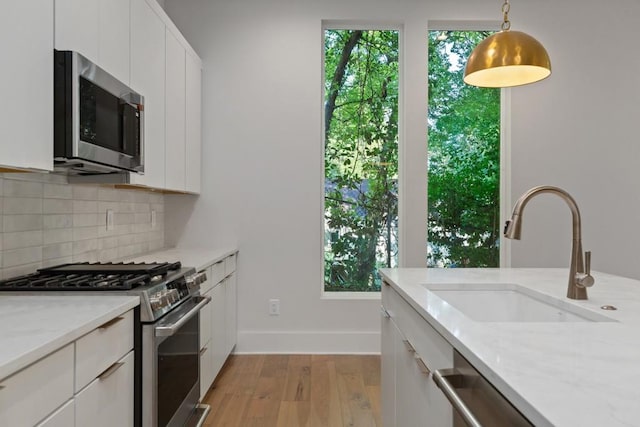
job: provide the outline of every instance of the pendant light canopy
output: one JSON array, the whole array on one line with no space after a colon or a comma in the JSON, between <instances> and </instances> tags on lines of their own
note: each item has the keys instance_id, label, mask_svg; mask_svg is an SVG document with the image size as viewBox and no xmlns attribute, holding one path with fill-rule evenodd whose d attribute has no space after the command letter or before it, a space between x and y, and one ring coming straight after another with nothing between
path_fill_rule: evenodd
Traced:
<instances>
[{"instance_id":1,"label":"pendant light canopy","mask_svg":"<svg viewBox=\"0 0 640 427\"><path fill-rule=\"evenodd\" d=\"M464 82L473 86L497 88L518 86L536 82L548 77L551 73L551 66L548 54L544 47L534 38L522 32L516 31L510 31L510 23L508 16L510 7L509 0L505 0L502 8L504 20L501 31L488 37L478 44L471 54L467 62L464 75Z\"/></svg>"}]
</instances>

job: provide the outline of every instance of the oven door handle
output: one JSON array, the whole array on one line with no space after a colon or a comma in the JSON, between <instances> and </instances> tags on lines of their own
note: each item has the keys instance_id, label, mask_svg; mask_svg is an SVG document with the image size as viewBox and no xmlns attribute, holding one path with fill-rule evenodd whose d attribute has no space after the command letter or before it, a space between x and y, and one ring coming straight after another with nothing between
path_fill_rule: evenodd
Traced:
<instances>
[{"instance_id":1,"label":"oven door handle","mask_svg":"<svg viewBox=\"0 0 640 427\"><path fill-rule=\"evenodd\" d=\"M198 313L201 309L211 301L211 296L203 296L201 301L190 310L186 313L176 322L170 325L165 326L161 326L155 327L155 336L159 337L170 336L174 335L182 326Z\"/></svg>"}]
</instances>

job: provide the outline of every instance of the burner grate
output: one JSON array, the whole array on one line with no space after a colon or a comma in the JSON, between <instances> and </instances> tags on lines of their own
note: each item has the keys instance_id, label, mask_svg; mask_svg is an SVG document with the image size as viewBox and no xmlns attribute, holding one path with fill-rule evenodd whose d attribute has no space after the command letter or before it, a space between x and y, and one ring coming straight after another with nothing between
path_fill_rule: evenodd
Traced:
<instances>
[{"instance_id":1,"label":"burner grate","mask_svg":"<svg viewBox=\"0 0 640 427\"><path fill-rule=\"evenodd\" d=\"M48 291L60 290L67 291L81 290L85 291L128 290L144 285L164 276L167 272L181 268L181 262L174 263L75 263L40 269L35 273L0 281L0 291L23 291L27 290Z\"/></svg>"}]
</instances>

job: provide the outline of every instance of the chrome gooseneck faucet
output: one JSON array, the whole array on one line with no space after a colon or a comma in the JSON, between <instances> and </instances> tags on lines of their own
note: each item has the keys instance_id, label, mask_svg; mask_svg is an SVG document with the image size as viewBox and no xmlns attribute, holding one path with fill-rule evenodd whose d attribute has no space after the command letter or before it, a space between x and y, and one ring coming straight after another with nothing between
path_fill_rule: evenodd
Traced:
<instances>
[{"instance_id":1,"label":"chrome gooseneck faucet","mask_svg":"<svg viewBox=\"0 0 640 427\"><path fill-rule=\"evenodd\" d=\"M545 193L555 194L564 200L570 208L572 215L572 230L573 234L571 258L567 295L569 299L587 300L587 293L586 288L593 286L595 280L590 274L591 252L584 253L584 264L581 237L581 221L579 209L575 201L569 193L557 187L549 186L539 186L531 189L524 193L517 201L514 207L511 219L506 221L505 225L504 234L505 238L520 240L521 232L522 213L526 205L531 199L537 195Z\"/></svg>"}]
</instances>

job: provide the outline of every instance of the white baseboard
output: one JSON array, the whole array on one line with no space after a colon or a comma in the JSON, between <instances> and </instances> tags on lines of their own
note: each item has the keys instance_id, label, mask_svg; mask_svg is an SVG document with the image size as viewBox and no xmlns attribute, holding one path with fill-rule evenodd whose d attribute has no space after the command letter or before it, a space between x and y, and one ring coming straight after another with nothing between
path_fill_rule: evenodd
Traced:
<instances>
[{"instance_id":1,"label":"white baseboard","mask_svg":"<svg viewBox=\"0 0 640 427\"><path fill-rule=\"evenodd\" d=\"M234 354L380 354L380 332L360 331L347 332L341 331L238 331L238 339Z\"/></svg>"}]
</instances>

